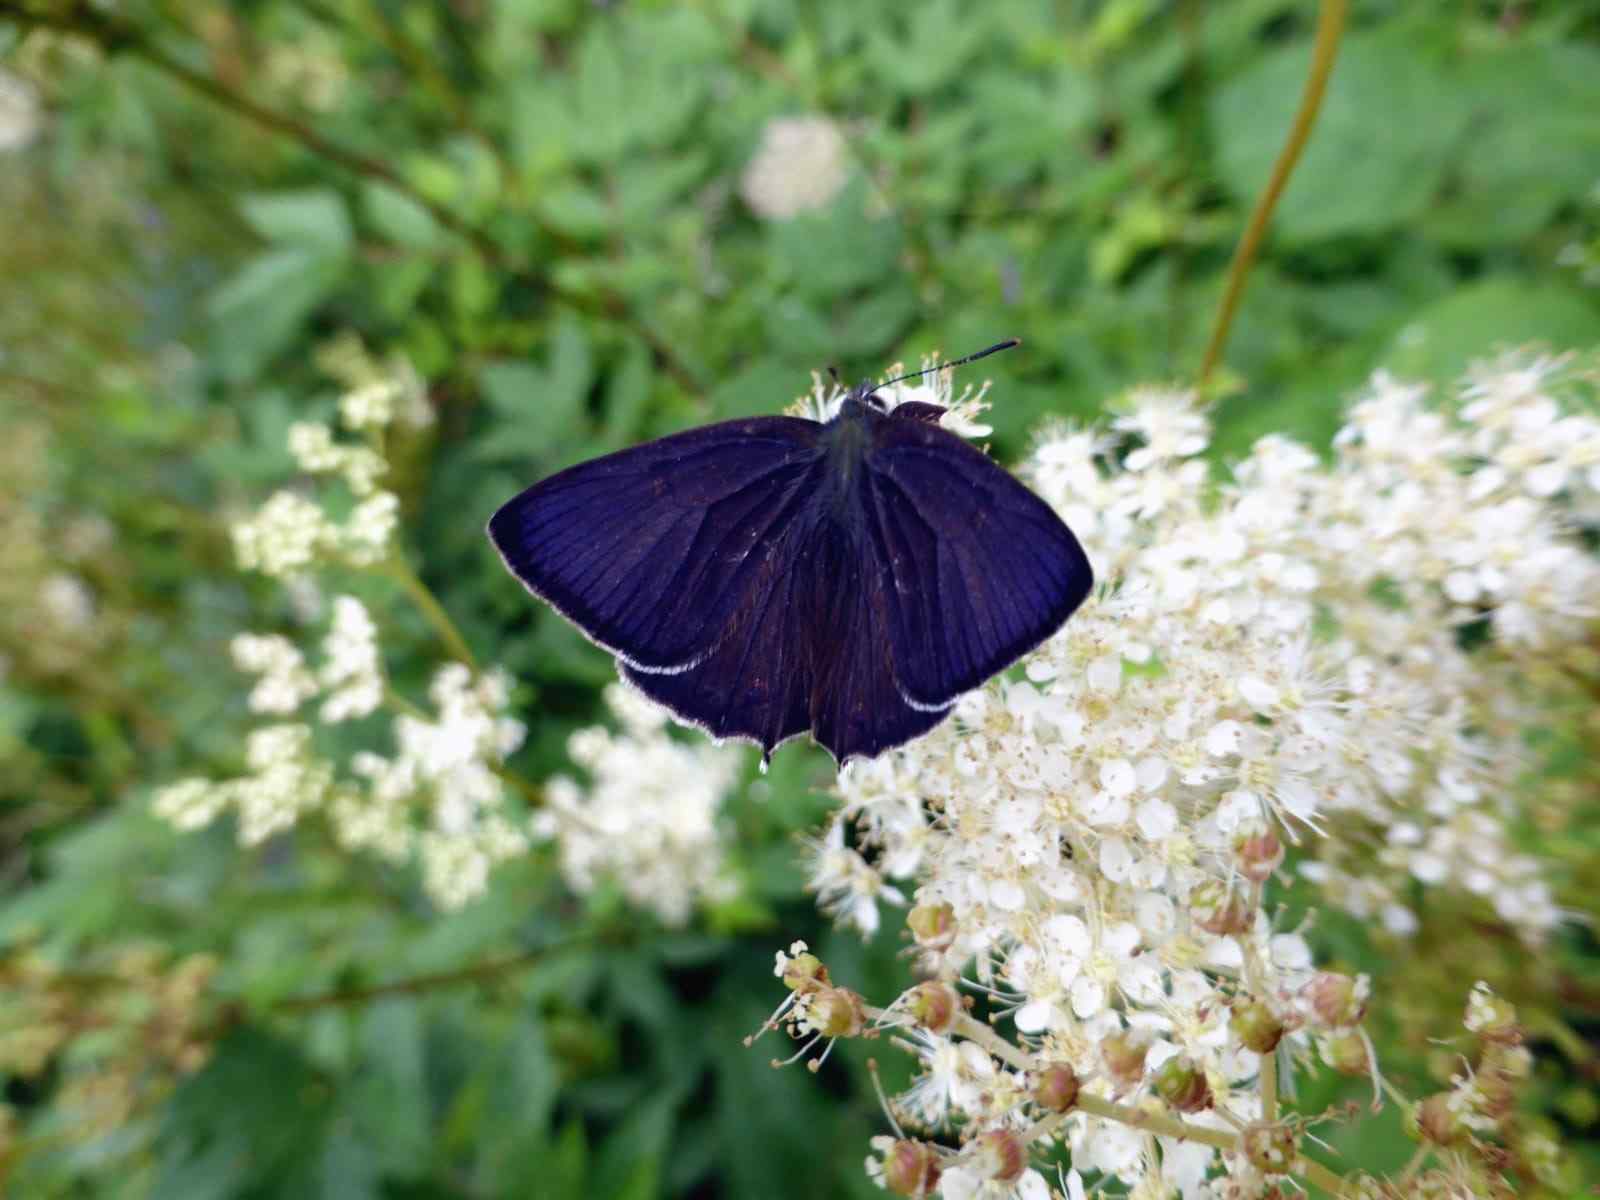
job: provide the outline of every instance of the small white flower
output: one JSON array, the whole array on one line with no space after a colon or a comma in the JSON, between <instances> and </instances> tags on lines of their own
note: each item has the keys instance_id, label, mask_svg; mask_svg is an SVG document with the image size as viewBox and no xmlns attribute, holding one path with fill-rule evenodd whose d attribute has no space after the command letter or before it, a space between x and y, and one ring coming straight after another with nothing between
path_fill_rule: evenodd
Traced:
<instances>
[{"instance_id":1,"label":"small white flower","mask_svg":"<svg viewBox=\"0 0 1600 1200\"><path fill-rule=\"evenodd\" d=\"M26 148L36 137L42 124L42 109L36 88L30 81L4 68L0 68L0 154Z\"/></svg>"},{"instance_id":2,"label":"small white flower","mask_svg":"<svg viewBox=\"0 0 1600 1200\"><path fill-rule=\"evenodd\" d=\"M756 215L771 220L781 220L826 206L844 186L847 178L846 144L836 124L822 117L791 117L771 119L763 129L761 144L741 177L740 193Z\"/></svg>"}]
</instances>

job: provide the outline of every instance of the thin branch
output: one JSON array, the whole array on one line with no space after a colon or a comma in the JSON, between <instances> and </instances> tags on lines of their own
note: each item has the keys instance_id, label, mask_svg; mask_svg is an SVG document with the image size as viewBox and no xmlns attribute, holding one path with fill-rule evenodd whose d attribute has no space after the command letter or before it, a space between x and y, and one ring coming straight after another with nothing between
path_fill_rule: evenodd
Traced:
<instances>
[{"instance_id":1,"label":"thin branch","mask_svg":"<svg viewBox=\"0 0 1600 1200\"><path fill-rule=\"evenodd\" d=\"M1268 184L1255 206L1229 268L1224 294L1198 373L1198 383L1202 390L1221 356L1250 271L1278 200L1307 142L1321 106L1329 76L1334 65L1348 10L1348 0L1322 0L1310 70L1286 141L1274 165Z\"/></svg>"},{"instance_id":2,"label":"thin branch","mask_svg":"<svg viewBox=\"0 0 1600 1200\"><path fill-rule=\"evenodd\" d=\"M543 947L450 970L407 977L380 984L287 998L271 1004L267 1011L281 1014L306 1012L322 1008L358 1005L373 1000L396 995L415 995L445 988L481 982L532 965L555 949L565 948L572 943L564 943L558 947Z\"/></svg>"},{"instance_id":3,"label":"thin branch","mask_svg":"<svg viewBox=\"0 0 1600 1200\"><path fill-rule=\"evenodd\" d=\"M419 607L437 635L454 658L468 666L474 674L480 673L480 666L465 638L438 599L403 558L397 555L386 564L384 573L401 585Z\"/></svg>"},{"instance_id":4,"label":"thin branch","mask_svg":"<svg viewBox=\"0 0 1600 1200\"><path fill-rule=\"evenodd\" d=\"M385 162L332 141L295 117L257 102L183 62L153 42L144 31L129 22L82 4L71 8L50 8L36 11L13 0L0 0L0 15L12 17L27 25L43 26L89 38L110 53L120 52L132 55L217 104L266 129L296 141L315 154L355 174L381 181L427 210L438 223L466 239L490 261L502 262L502 252L487 234L417 189Z\"/></svg>"},{"instance_id":5,"label":"thin branch","mask_svg":"<svg viewBox=\"0 0 1600 1200\"><path fill-rule=\"evenodd\" d=\"M489 264L535 283L563 302L629 330L648 344L657 362L691 397L702 398L705 390L696 374L683 363L672 344L630 309L624 298L603 287L593 295L572 291L547 276L533 274L510 258L489 233L423 193L384 161L332 141L294 117L253 100L189 66L152 42L146 34L129 22L84 5L35 11L23 0L0 0L0 18L14 19L26 27L42 27L87 38L109 53L129 53L222 107L278 135L292 139L307 150L353 174L380 181L425 209L440 225L465 239Z\"/></svg>"}]
</instances>

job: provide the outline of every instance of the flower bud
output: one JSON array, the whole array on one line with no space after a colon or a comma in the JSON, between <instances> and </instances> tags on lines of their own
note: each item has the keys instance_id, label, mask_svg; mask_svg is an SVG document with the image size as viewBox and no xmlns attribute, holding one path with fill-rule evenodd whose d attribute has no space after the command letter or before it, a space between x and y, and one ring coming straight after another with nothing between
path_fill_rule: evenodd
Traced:
<instances>
[{"instance_id":1,"label":"flower bud","mask_svg":"<svg viewBox=\"0 0 1600 1200\"><path fill-rule=\"evenodd\" d=\"M781 978L786 987L797 992L809 991L827 985L829 977L827 967L815 956L807 951L787 958L783 965Z\"/></svg>"},{"instance_id":2,"label":"flower bud","mask_svg":"<svg viewBox=\"0 0 1600 1200\"><path fill-rule=\"evenodd\" d=\"M1274 831L1268 827L1259 826L1255 829L1242 832L1235 838L1233 845L1236 866L1244 877L1254 883L1264 883L1282 862L1285 854L1284 847Z\"/></svg>"},{"instance_id":3,"label":"flower bud","mask_svg":"<svg viewBox=\"0 0 1600 1200\"><path fill-rule=\"evenodd\" d=\"M894 1142L883 1158L883 1184L890 1193L904 1196L925 1197L936 1194L941 1167L937 1148L929 1143L902 1139Z\"/></svg>"},{"instance_id":4,"label":"flower bud","mask_svg":"<svg viewBox=\"0 0 1600 1200\"><path fill-rule=\"evenodd\" d=\"M1075 1070L1067 1063L1055 1063L1046 1067L1038 1073L1034 1081L1032 1096L1037 1105L1056 1114L1065 1112L1075 1107L1081 1082Z\"/></svg>"},{"instance_id":5,"label":"flower bud","mask_svg":"<svg viewBox=\"0 0 1600 1200\"><path fill-rule=\"evenodd\" d=\"M864 1012L861 997L849 989L838 987L826 987L811 996L806 1009L807 1022L810 1028L828 1038L857 1036L864 1026Z\"/></svg>"},{"instance_id":6,"label":"flower bud","mask_svg":"<svg viewBox=\"0 0 1600 1200\"><path fill-rule=\"evenodd\" d=\"M1477 1110L1497 1124L1517 1107L1517 1081L1528 1068L1519 1060L1529 1052L1518 1047L1507 1062L1499 1062L1499 1056L1484 1055L1472 1080L1477 1096Z\"/></svg>"},{"instance_id":7,"label":"flower bud","mask_svg":"<svg viewBox=\"0 0 1600 1200\"><path fill-rule=\"evenodd\" d=\"M1473 990L1469 997L1465 1019L1466 1028L1489 1042L1515 1044L1521 1041L1521 1031L1517 1023L1515 1007L1503 998L1496 995L1485 985L1480 983Z\"/></svg>"},{"instance_id":8,"label":"flower bud","mask_svg":"<svg viewBox=\"0 0 1600 1200\"><path fill-rule=\"evenodd\" d=\"M1427 1141L1439 1146L1449 1146L1461 1140L1467 1131L1459 1115L1452 1107L1450 1093L1441 1092L1429 1096L1413 1107L1408 1116L1409 1131L1420 1140Z\"/></svg>"},{"instance_id":9,"label":"flower bud","mask_svg":"<svg viewBox=\"0 0 1600 1200\"><path fill-rule=\"evenodd\" d=\"M1017 1134L1009 1130L995 1129L980 1134L974 1141L976 1152L972 1162L974 1168L986 1178L1003 1183L1014 1181L1022 1175L1028 1164L1027 1148Z\"/></svg>"},{"instance_id":10,"label":"flower bud","mask_svg":"<svg viewBox=\"0 0 1600 1200\"><path fill-rule=\"evenodd\" d=\"M1156 1071L1152 1081L1155 1091L1168 1105L1179 1112L1190 1113L1209 1108L1213 1102L1213 1096L1203 1068L1190 1056L1179 1054L1167 1059Z\"/></svg>"},{"instance_id":11,"label":"flower bud","mask_svg":"<svg viewBox=\"0 0 1600 1200\"><path fill-rule=\"evenodd\" d=\"M1271 1175L1289 1174L1298 1155L1299 1138L1295 1130L1286 1123L1257 1122L1246 1127L1240 1134L1240 1150L1249 1162L1262 1172Z\"/></svg>"},{"instance_id":12,"label":"flower bud","mask_svg":"<svg viewBox=\"0 0 1600 1200\"><path fill-rule=\"evenodd\" d=\"M929 980L918 985L907 992L904 1006L906 1012L922 1027L936 1033L945 1033L961 1010L960 997L952 987L945 983Z\"/></svg>"},{"instance_id":13,"label":"flower bud","mask_svg":"<svg viewBox=\"0 0 1600 1200\"><path fill-rule=\"evenodd\" d=\"M1230 1026L1234 1034L1246 1048L1259 1054L1266 1054L1274 1051L1287 1031L1284 1024L1265 1001L1252 998L1238 1003L1233 1007L1230 1019Z\"/></svg>"},{"instance_id":14,"label":"flower bud","mask_svg":"<svg viewBox=\"0 0 1600 1200\"><path fill-rule=\"evenodd\" d=\"M1100 1045L1101 1056L1108 1073L1120 1087L1126 1089L1137 1085L1143 1079L1146 1057L1153 1039L1142 1030L1129 1029L1111 1033L1103 1039Z\"/></svg>"},{"instance_id":15,"label":"flower bud","mask_svg":"<svg viewBox=\"0 0 1600 1200\"><path fill-rule=\"evenodd\" d=\"M1325 1037L1321 1040L1319 1049L1324 1062L1340 1073L1352 1076L1367 1076L1370 1071L1370 1057L1366 1043L1359 1033L1349 1030Z\"/></svg>"},{"instance_id":16,"label":"flower bud","mask_svg":"<svg viewBox=\"0 0 1600 1200\"><path fill-rule=\"evenodd\" d=\"M1370 988L1368 976L1362 975L1355 978L1336 972L1319 972L1302 988L1301 995L1315 1024L1326 1029L1347 1029L1359 1025L1365 1014Z\"/></svg>"},{"instance_id":17,"label":"flower bud","mask_svg":"<svg viewBox=\"0 0 1600 1200\"><path fill-rule=\"evenodd\" d=\"M1190 894L1190 912L1195 924L1207 932L1218 935L1232 935L1245 932L1251 927L1253 914L1244 898L1222 881L1207 879L1197 885Z\"/></svg>"},{"instance_id":18,"label":"flower bud","mask_svg":"<svg viewBox=\"0 0 1600 1200\"><path fill-rule=\"evenodd\" d=\"M920 904L911 909L906 918L906 923L918 945L934 947L946 944L955 932L955 915L951 904L941 903L937 904Z\"/></svg>"}]
</instances>

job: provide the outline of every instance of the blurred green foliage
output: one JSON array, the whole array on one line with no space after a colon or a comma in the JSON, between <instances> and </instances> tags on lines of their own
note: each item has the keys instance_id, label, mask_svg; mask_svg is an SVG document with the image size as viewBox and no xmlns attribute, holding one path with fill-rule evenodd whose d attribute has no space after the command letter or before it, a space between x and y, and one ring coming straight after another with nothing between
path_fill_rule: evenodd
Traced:
<instances>
[{"instance_id":1,"label":"blurred green foliage","mask_svg":"<svg viewBox=\"0 0 1600 1200\"><path fill-rule=\"evenodd\" d=\"M746 898L664 932L608 895L572 899L542 853L502 869L488 899L448 918L428 908L412 875L341 853L316 824L249 851L220 828L179 835L148 814L151 788L185 773L236 770L248 715L226 643L240 629L293 628L291 600L233 570L226 525L290 473L288 422L329 412L334 391L314 352L339 332L408 357L429 381L437 430L396 452L409 555L481 657L514 672L531 736L513 765L534 780L562 768L567 733L595 720L610 662L508 580L480 532L497 502L560 465L712 417L779 410L829 361L854 374L1020 335L1026 350L992 362L996 454L1012 458L1041 418L1093 419L1130 383L1193 373L1234 241L1278 151L1304 75L1313 5L1286 0L861 3L586 3L581 0L136 0L104 8L60 0L0 0L0 65L40 96L32 144L0 152L0 493L0 860L6 1035L41 1039L31 1071L8 1040L0 1186L25 1197L759 1197L875 1194L859 1167L880 1118L857 1049L843 1046L818 1077L768 1069L769 1050L739 1045L778 1000L771 952L801 935L851 984L888 996L906 976L892 929L869 946L826 929L802 889L794 839L826 809L824 763L792 746L733 808ZM1343 394L1380 363L1442 381L1502 343L1595 343L1600 306L1591 271L1600 155L1600 2L1422 5L1360 0L1313 143L1284 199L1230 345L1219 450L1232 453L1268 430L1326 440ZM1394 998L1381 1050L1395 1079L1421 1090L1471 979L1486 974L1536 1017L1545 1112L1596 1166L1600 961L1581 924L1541 961L1426 904L1420 956L1325 917L1321 947ZM826 114L844 130L845 187L820 210L765 220L741 197L740 177L773 117ZM1560 732L1574 801L1527 837L1568 867L1575 908L1600 886L1592 761L1593 715ZM382 619L391 677L418 689L441 651L404 593L382 580L349 579ZM1337 1132L1347 1159L1381 1167L1408 1154L1394 1113ZM38 598L63 573L87 589L93 619L66 624Z\"/></svg>"}]
</instances>

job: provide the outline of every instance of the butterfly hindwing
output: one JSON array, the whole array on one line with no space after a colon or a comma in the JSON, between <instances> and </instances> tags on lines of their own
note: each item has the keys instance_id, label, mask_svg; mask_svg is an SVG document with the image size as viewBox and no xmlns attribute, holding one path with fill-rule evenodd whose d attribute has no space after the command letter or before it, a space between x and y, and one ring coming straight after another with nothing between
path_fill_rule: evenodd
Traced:
<instances>
[{"instance_id":1,"label":"butterfly hindwing","mask_svg":"<svg viewBox=\"0 0 1600 1200\"><path fill-rule=\"evenodd\" d=\"M891 417L874 423L873 440L865 461L868 544L894 582L886 592L888 637L893 649L895 676L904 699L914 706L940 706L975 687L1051 635L1082 602L1092 586L1092 570L1075 537L1046 504L977 449L933 423Z\"/></svg>"},{"instance_id":2,"label":"butterfly hindwing","mask_svg":"<svg viewBox=\"0 0 1600 1200\"><path fill-rule=\"evenodd\" d=\"M765 417L731 421L691 430L571 467L525 490L498 510L489 522L489 535L514 576L639 673L684 671L713 651L759 584L763 568L814 490L821 460L815 446L820 425L799 418Z\"/></svg>"},{"instance_id":3,"label":"butterfly hindwing","mask_svg":"<svg viewBox=\"0 0 1600 1200\"><path fill-rule=\"evenodd\" d=\"M798 542L805 538L803 517L784 531L741 590L741 598L710 653L690 668L676 673L650 673L623 666L623 673L635 687L717 738L745 738L761 745L765 753L810 727L809 692L812 647L798 593L809 574L793 567Z\"/></svg>"},{"instance_id":4,"label":"butterfly hindwing","mask_svg":"<svg viewBox=\"0 0 1600 1200\"><path fill-rule=\"evenodd\" d=\"M907 702L896 679L892 634L893 612L889 597L895 581L880 559L864 552L858 538L825 525L814 535L810 566L812 624L819 632L811 688L809 721L815 738L842 764L857 755L870 758L926 732L948 715L949 704L918 707Z\"/></svg>"}]
</instances>

